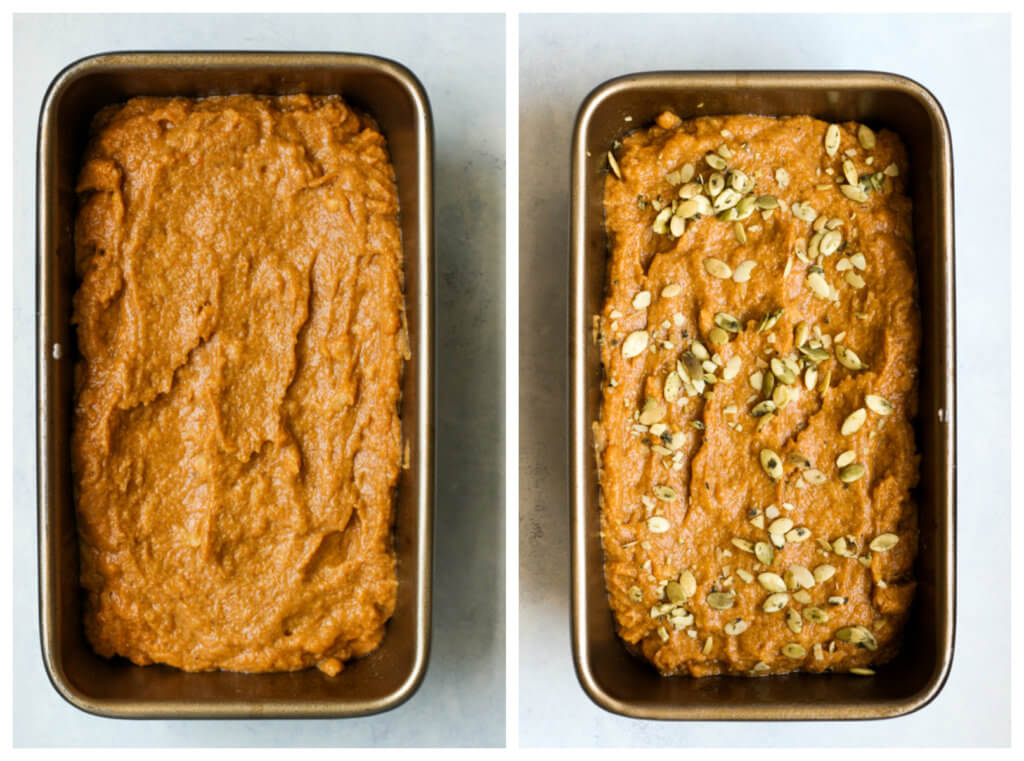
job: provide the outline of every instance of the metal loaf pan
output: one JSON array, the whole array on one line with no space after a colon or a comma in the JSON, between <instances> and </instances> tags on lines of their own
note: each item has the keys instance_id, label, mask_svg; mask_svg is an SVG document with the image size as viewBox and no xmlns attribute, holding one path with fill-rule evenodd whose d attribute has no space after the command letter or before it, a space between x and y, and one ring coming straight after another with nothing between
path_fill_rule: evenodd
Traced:
<instances>
[{"instance_id":1,"label":"metal loaf pan","mask_svg":"<svg viewBox=\"0 0 1024 761\"><path fill-rule=\"evenodd\" d=\"M424 88L411 72L393 61L362 55L324 53L136 52L98 55L75 62L56 76L44 98L39 124L37 182L37 363L39 600L42 651L46 669L57 691L77 708L104 716L142 718L281 717L339 717L371 714L397 706L415 692L426 671L430 633L433 497L433 145L431 111ZM397 605L382 644L367 657L348 662L342 673L332 679L313 669L290 673L244 674L225 672L187 673L165 666L137 667L121 657L109 660L95 655L83 634L78 552L69 455L73 365L77 358L75 334L70 322L72 295L77 286L73 265L74 186L92 116L103 106L139 95L195 97L233 93L276 94L342 94L348 102L373 116L385 134L397 176L405 263L406 303L413 360L406 363L402 412L404 436L410 446L410 463L399 479L394 535L399 581Z\"/></svg>"},{"instance_id":2,"label":"metal loaf pan","mask_svg":"<svg viewBox=\"0 0 1024 761\"><path fill-rule=\"evenodd\" d=\"M903 77L879 72L660 72L629 75L602 84L584 100L577 117L572 147L571 459L572 561L572 637L575 666L584 691L602 708L631 717L661 719L860 719L894 717L917 710L933 699L946 681L953 654L955 589L954 571L955 487L955 382L952 158L948 126L940 105L924 87ZM617 635L606 595L599 521L598 485L591 427L599 412L601 368L599 350L591 337L591 320L603 302L607 248L603 210L604 157L613 140L652 123L657 115L669 107L683 119L714 114L810 115L833 122L855 120L898 132L908 147L911 166L910 185L923 331L916 441L921 455L921 480L916 492L920 518L920 551L915 570L919 585L900 655L871 677L802 674L765 678L663 678L649 664L629 654Z\"/></svg>"}]
</instances>

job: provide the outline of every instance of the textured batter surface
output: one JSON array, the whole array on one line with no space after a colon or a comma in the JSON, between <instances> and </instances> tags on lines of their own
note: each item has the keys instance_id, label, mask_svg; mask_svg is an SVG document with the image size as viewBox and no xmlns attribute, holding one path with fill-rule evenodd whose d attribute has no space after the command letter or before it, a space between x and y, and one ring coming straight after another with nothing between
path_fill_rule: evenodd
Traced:
<instances>
[{"instance_id":1,"label":"textured batter surface","mask_svg":"<svg viewBox=\"0 0 1024 761\"><path fill-rule=\"evenodd\" d=\"M602 526L607 588L621 637L665 674L758 674L831 670L863 673L894 656L913 594L912 568L917 546L916 510L910 491L919 477L913 427L920 332L908 202L902 186L908 167L905 150L896 135L851 124L831 125L811 118L723 117L683 121L665 112L651 128L630 135L610 156L605 191L606 226L611 245L605 306L595 322L605 372L600 420L595 426L602 493Z\"/></svg>"},{"instance_id":2,"label":"textured batter surface","mask_svg":"<svg viewBox=\"0 0 1024 761\"><path fill-rule=\"evenodd\" d=\"M401 246L394 175L383 135L339 98L230 96L197 100L140 98L99 113L78 183L80 210L75 226L76 266L82 283L73 300L80 352L72 448L88 638L101 655L124 655L140 665L158 661L188 670L289 671L315 665L330 674L379 645L394 607L397 582L391 535L394 489L401 462L400 375L408 349L404 320Z\"/></svg>"}]
</instances>

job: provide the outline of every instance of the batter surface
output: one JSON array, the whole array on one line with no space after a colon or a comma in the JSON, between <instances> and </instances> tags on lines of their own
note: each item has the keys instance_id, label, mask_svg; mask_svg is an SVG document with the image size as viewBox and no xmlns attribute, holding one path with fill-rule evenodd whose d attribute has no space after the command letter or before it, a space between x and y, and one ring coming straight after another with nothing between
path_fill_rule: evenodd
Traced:
<instances>
[{"instance_id":1,"label":"batter surface","mask_svg":"<svg viewBox=\"0 0 1024 761\"><path fill-rule=\"evenodd\" d=\"M399 411L402 363L409 353L404 321L402 257L395 180L384 138L373 124L336 97L240 95L197 100L140 98L99 112L78 182L80 209L75 228L76 266L82 283L73 300L79 347L72 448L87 636L99 654L193 670L277 671L316 666L333 676L347 660L376 648L394 609L397 583L392 539L393 495L402 456Z\"/></svg>"},{"instance_id":2,"label":"batter surface","mask_svg":"<svg viewBox=\"0 0 1024 761\"><path fill-rule=\"evenodd\" d=\"M604 203L610 246L606 304L594 323L605 371L600 421L595 426L602 498L601 518L607 588L621 638L666 675L759 674L835 670L871 675L870 665L893 658L914 592L912 569L917 547L917 517L910 493L919 476L911 419L915 413L920 336L909 200L904 193L907 153L896 135L851 123L833 125L807 117L730 116L683 121L666 111L651 128L632 134L609 153Z\"/></svg>"}]
</instances>

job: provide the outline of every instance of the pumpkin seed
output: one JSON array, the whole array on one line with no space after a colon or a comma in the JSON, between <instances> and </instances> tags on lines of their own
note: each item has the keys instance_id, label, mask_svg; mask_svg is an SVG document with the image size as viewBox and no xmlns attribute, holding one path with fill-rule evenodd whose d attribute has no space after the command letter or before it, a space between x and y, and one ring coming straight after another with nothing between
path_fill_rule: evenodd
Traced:
<instances>
[{"instance_id":1,"label":"pumpkin seed","mask_svg":"<svg viewBox=\"0 0 1024 761\"><path fill-rule=\"evenodd\" d=\"M725 624L724 631L728 636L736 636L741 634L747 630L750 625L742 619L736 619Z\"/></svg>"},{"instance_id":2,"label":"pumpkin seed","mask_svg":"<svg viewBox=\"0 0 1024 761\"><path fill-rule=\"evenodd\" d=\"M848 184L855 185L859 182L859 177L855 165L850 159L845 159L842 164L843 174Z\"/></svg>"},{"instance_id":3,"label":"pumpkin seed","mask_svg":"<svg viewBox=\"0 0 1024 761\"><path fill-rule=\"evenodd\" d=\"M852 271L847 271L844 276L844 280L852 287L859 290L866 286L865 280L858 274Z\"/></svg>"},{"instance_id":4,"label":"pumpkin seed","mask_svg":"<svg viewBox=\"0 0 1024 761\"><path fill-rule=\"evenodd\" d=\"M733 280L738 283L747 282L750 278L752 272L756 266L756 262L752 260L747 260L740 264L734 271L732 277Z\"/></svg>"},{"instance_id":5,"label":"pumpkin seed","mask_svg":"<svg viewBox=\"0 0 1024 761\"><path fill-rule=\"evenodd\" d=\"M754 554L758 561L764 565L768 566L772 563L774 556L774 551L771 545L766 542L760 541L755 543L754 548Z\"/></svg>"},{"instance_id":6,"label":"pumpkin seed","mask_svg":"<svg viewBox=\"0 0 1024 761\"><path fill-rule=\"evenodd\" d=\"M827 128L825 133L824 142L825 151L828 156L834 156L837 152L840 146L841 139L841 135L839 126L835 124L830 124Z\"/></svg>"},{"instance_id":7,"label":"pumpkin seed","mask_svg":"<svg viewBox=\"0 0 1024 761\"><path fill-rule=\"evenodd\" d=\"M678 192L678 196L681 200L686 201L693 199L700 195L702 189L701 185L695 182L688 182L681 186ZM694 211L697 212L698 202L694 201ZM682 204L678 207L682 209ZM677 209L677 214L679 214L679 209Z\"/></svg>"},{"instance_id":8,"label":"pumpkin seed","mask_svg":"<svg viewBox=\"0 0 1024 761\"><path fill-rule=\"evenodd\" d=\"M649 397L646 400L643 408L639 416L639 420L640 424L650 426L660 421L665 417L666 409L662 403L655 399Z\"/></svg>"},{"instance_id":9,"label":"pumpkin seed","mask_svg":"<svg viewBox=\"0 0 1024 761\"><path fill-rule=\"evenodd\" d=\"M715 172L709 177L707 185L707 193L712 199L722 192L725 186L725 179L723 175L717 172Z\"/></svg>"},{"instance_id":10,"label":"pumpkin seed","mask_svg":"<svg viewBox=\"0 0 1024 761\"><path fill-rule=\"evenodd\" d=\"M841 434L844 436L849 436L857 432L863 425L866 420L867 414L865 408L859 408L846 417L841 426Z\"/></svg>"},{"instance_id":11,"label":"pumpkin seed","mask_svg":"<svg viewBox=\"0 0 1024 761\"><path fill-rule=\"evenodd\" d=\"M763 375L761 390L762 394L768 399L772 396L775 385L775 375L769 372Z\"/></svg>"},{"instance_id":12,"label":"pumpkin seed","mask_svg":"<svg viewBox=\"0 0 1024 761\"><path fill-rule=\"evenodd\" d=\"M865 467L861 464L855 463L845 467L840 470L839 475L840 480L845 483L851 483L857 481L865 475L866 471Z\"/></svg>"},{"instance_id":13,"label":"pumpkin seed","mask_svg":"<svg viewBox=\"0 0 1024 761\"><path fill-rule=\"evenodd\" d=\"M678 372L674 371L667 376L664 386L663 395L666 401L670 403L674 402L679 398L683 388L682 380Z\"/></svg>"},{"instance_id":14,"label":"pumpkin seed","mask_svg":"<svg viewBox=\"0 0 1024 761\"><path fill-rule=\"evenodd\" d=\"M808 344L804 344L797 347L800 353L815 363L819 363L829 358L830 356L829 352L823 348L819 347L814 347Z\"/></svg>"},{"instance_id":15,"label":"pumpkin seed","mask_svg":"<svg viewBox=\"0 0 1024 761\"><path fill-rule=\"evenodd\" d=\"M866 667L851 667L848 672L855 675L864 676L873 676L876 672L870 668Z\"/></svg>"},{"instance_id":16,"label":"pumpkin seed","mask_svg":"<svg viewBox=\"0 0 1024 761\"><path fill-rule=\"evenodd\" d=\"M728 360L722 372L723 380L729 381L736 377L741 367L741 360L739 356L734 356Z\"/></svg>"},{"instance_id":17,"label":"pumpkin seed","mask_svg":"<svg viewBox=\"0 0 1024 761\"><path fill-rule=\"evenodd\" d=\"M782 478L783 474L783 470L781 461L778 455L770 449L765 448L760 451L760 462L766 474L773 480L778 480Z\"/></svg>"},{"instance_id":18,"label":"pumpkin seed","mask_svg":"<svg viewBox=\"0 0 1024 761\"><path fill-rule=\"evenodd\" d=\"M890 415L894 410L893 406L888 400L881 396L872 394L865 395L865 402L868 408L877 414L884 416Z\"/></svg>"},{"instance_id":19,"label":"pumpkin seed","mask_svg":"<svg viewBox=\"0 0 1024 761\"><path fill-rule=\"evenodd\" d=\"M781 308L765 315L760 322L757 332L760 333L765 332L773 328L784 313L784 309Z\"/></svg>"},{"instance_id":20,"label":"pumpkin seed","mask_svg":"<svg viewBox=\"0 0 1024 761\"><path fill-rule=\"evenodd\" d=\"M667 226L673 213L671 207L664 207L657 215L652 226L653 231L657 234L662 235L667 234L668 230Z\"/></svg>"},{"instance_id":21,"label":"pumpkin seed","mask_svg":"<svg viewBox=\"0 0 1024 761\"><path fill-rule=\"evenodd\" d=\"M731 188L727 188L717 195L714 200L712 206L716 212L721 212L733 207L739 202L742 197L739 193Z\"/></svg>"},{"instance_id":22,"label":"pumpkin seed","mask_svg":"<svg viewBox=\"0 0 1024 761\"><path fill-rule=\"evenodd\" d=\"M769 526L768 530L770 534L774 534L783 535L794 527L794 523L791 518L784 516L774 520Z\"/></svg>"},{"instance_id":23,"label":"pumpkin seed","mask_svg":"<svg viewBox=\"0 0 1024 761\"><path fill-rule=\"evenodd\" d=\"M647 348L649 340L649 335L646 330L632 332L623 343L622 352L624 359L630 359L639 355Z\"/></svg>"},{"instance_id":24,"label":"pumpkin seed","mask_svg":"<svg viewBox=\"0 0 1024 761\"><path fill-rule=\"evenodd\" d=\"M740 322L733 316L727 313L719 312L714 315L714 323L721 328L732 333L739 333L742 329Z\"/></svg>"},{"instance_id":25,"label":"pumpkin seed","mask_svg":"<svg viewBox=\"0 0 1024 761\"><path fill-rule=\"evenodd\" d=\"M692 350L684 352L681 357L681 362L686 373L692 381L703 380L703 369L700 361Z\"/></svg>"},{"instance_id":26,"label":"pumpkin seed","mask_svg":"<svg viewBox=\"0 0 1024 761\"><path fill-rule=\"evenodd\" d=\"M683 592L682 588L678 581L670 581L666 584L665 591L666 597L670 602L677 603L681 603L685 601L686 597Z\"/></svg>"},{"instance_id":27,"label":"pumpkin seed","mask_svg":"<svg viewBox=\"0 0 1024 761\"><path fill-rule=\"evenodd\" d=\"M790 630L795 634L800 634L802 630L803 620L798 612L792 608L786 610L786 623Z\"/></svg>"},{"instance_id":28,"label":"pumpkin seed","mask_svg":"<svg viewBox=\"0 0 1024 761\"><path fill-rule=\"evenodd\" d=\"M785 572L785 580L787 588L791 590L812 588L815 584L815 580L813 574L805 567L798 565L793 565Z\"/></svg>"},{"instance_id":29,"label":"pumpkin seed","mask_svg":"<svg viewBox=\"0 0 1024 761\"><path fill-rule=\"evenodd\" d=\"M804 647L797 643L786 643L781 649L782 654L793 659L803 659L806 655L806 651Z\"/></svg>"},{"instance_id":30,"label":"pumpkin seed","mask_svg":"<svg viewBox=\"0 0 1024 761\"><path fill-rule=\"evenodd\" d=\"M739 576L744 582L749 583L753 581L754 577L749 572L739 567L736 571L737 576Z\"/></svg>"},{"instance_id":31,"label":"pumpkin seed","mask_svg":"<svg viewBox=\"0 0 1024 761\"><path fill-rule=\"evenodd\" d=\"M786 542L793 543L800 543L810 538L811 533L808 528L802 526L791 529L785 533Z\"/></svg>"},{"instance_id":32,"label":"pumpkin seed","mask_svg":"<svg viewBox=\"0 0 1024 761\"><path fill-rule=\"evenodd\" d=\"M818 215L815 209L804 202L796 202L791 205L791 211L794 216L803 221L810 223L814 222Z\"/></svg>"},{"instance_id":33,"label":"pumpkin seed","mask_svg":"<svg viewBox=\"0 0 1024 761\"><path fill-rule=\"evenodd\" d=\"M890 163L883 171L883 175L890 177L895 177L899 175L899 170L898 166L894 163Z\"/></svg>"},{"instance_id":34,"label":"pumpkin seed","mask_svg":"<svg viewBox=\"0 0 1024 761\"><path fill-rule=\"evenodd\" d=\"M730 187L739 193L743 194L753 187L753 183L745 173L739 170L734 169L729 171L727 179Z\"/></svg>"},{"instance_id":35,"label":"pumpkin seed","mask_svg":"<svg viewBox=\"0 0 1024 761\"><path fill-rule=\"evenodd\" d=\"M730 267L724 262L719 259L712 257L707 257L703 262L705 270L710 274L715 277L723 279L729 279L732 274Z\"/></svg>"},{"instance_id":36,"label":"pumpkin seed","mask_svg":"<svg viewBox=\"0 0 1024 761\"><path fill-rule=\"evenodd\" d=\"M815 486L824 484L827 480L827 476L820 470L811 468L803 472L802 476L807 483Z\"/></svg>"},{"instance_id":37,"label":"pumpkin seed","mask_svg":"<svg viewBox=\"0 0 1024 761\"><path fill-rule=\"evenodd\" d=\"M782 577L777 574L770 572L761 572L757 577L759 583L766 591L775 593L787 591L787 587Z\"/></svg>"},{"instance_id":38,"label":"pumpkin seed","mask_svg":"<svg viewBox=\"0 0 1024 761\"><path fill-rule=\"evenodd\" d=\"M664 533L668 531L670 526L669 521L665 518L661 516L654 516L649 518L647 522L649 531L656 534Z\"/></svg>"},{"instance_id":39,"label":"pumpkin seed","mask_svg":"<svg viewBox=\"0 0 1024 761\"><path fill-rule=\"evenodd\" d=\"M830 256L838 249L842 242L842 234L837 230L831 230L824 233L820 241L819 246L820 253L825 256Z\"/></svg>"},{"instance_id":40,"label":"pumpkin seed","mask_svg":"<svg viewBox=\"0 0 1024 761\"><path fill-rule=\"evenodd\" d=\"M832 546L833 551L838 555L842 557L853 557L856 553L856 545L846 537L840 537L833 541Z\"/></svg>"},{"instance_id":41,"label":"pumpkin seed","mask_svg":"<svg viewBox=\"0 0 1024 761\"><path fill-rule=\"evenodd\" d=\"M725 171L728 165L725 159L715 153L708 153L705 157L706 163L713 169L720 171Z\"/></svg>"},{"instance_id":42,"label":"pumpkin seed","mask_svg":"<svg viewBox=\"0 0 1024 761\"><path fill-rule=\"evenodd\" d=\"M633 307L638 310L647 308L651 302L651 292L644 290L637 293L632 302Z\"/></svg>"},{"instance_id":43,"label":"pumpkin seed","mask_svg":"<svg viewBox=\"0 0 1024 761\"><path fill-rule=\"evenodd\" d=\"M764 673L770 671L771 667L766 663L762 661L757 662L751 669L752 674Z\"/></svg>"},{"instance_id":44,"label":"pumpkin seed","mask_svg":"<svg viewBox=\"0 0 1024 761\"><path fill-rule=\"evenodd\" d=\"M787 385L792 385L796 379L795 373L789 368L779 359L773 357L770 361L770 369L777 380Z\"/></svg>"},{"instance_id":45,"label":"pumpkin seed","mask_svg":"<svg viewBox=\"0 0 1024 761\"><path fill-rule=\"evenodd\" d=\"M739 244L747 244L747 237L745 229L741 223L737 221L733 225L734 236Z\"/></svg>"},{"instance_id":46,"label":"pumpkin seed","mask_svg":"<svg viewBox=\"0 0 1024 761\"><path fill-rule=\"evenodd\" d=\"M748 540L738 537L734 537L730 540L732 544L743 552L753 553L753 543Z\"/></svg>"},{"instance_id":47,"label":"pumpkin seed","mask_svg":"<svg viewBox=\"0 0 1024 761\"><path fill-rule=\"evenodd\" d=\"M681 183L689 183L692 179L695 173L695 166L691 163L686 163L679 169L679 179Z\"/></svg>"},{"instance_id":48,"label":"pumpkin seed","mask_svg":"<svg viewBox=\"0 0 1024 761\"><path fill-rule=\"evenodd\" d=\"M862 203L868 200L867 195L862 186L849 184L840 185L840 190L844 196L851 200Z\"/></svg>"},{"instance_id":49,"label":"pumpkin seed","mask_svg":"<svg viewBox=\"0 0 1024 761\"><path fill-rule=\"evenodd\" d=\"M856 456L855 450L846 450L837 457L836 461L836 465L838 468L842 468L852 463Z\"/></svg>"},{"instance_id":50,"label":"pumpkin seed","mask_svg":"<svg viewBox=\"0 0 1024 761\"><path fill-rule=\"evenodd\" d=\"M874 150L876 143L876 137L874 132L866 125L861 124L858 128L858 140L862 148L867 151Z\"/></svg>"},{"instance_id":51,"label":"pumpkin seed","mask_svg":"<svg viewBox=\"0 0 1024 761\"><path fill-rule=\"evenodd\" d=\"M814 294L819 298L827 301L831 295L831 289L828 283L820 273L816 272L812 272L807 275L806 282Z\"/></svg>"},{"instance_id":52,"label":"pumpkin seed","mask_svg":"<svg viewBox=\"0 0 1024 761\"><path fill-rule=\"evenodd\" d=\"M811 366L805 371L804 380L805 387L809 390L813 390L818 380L818 372L815 366Z\"/></svg>"},{"instance_id":53,"label":"pumpkin seed","mask_svg":"<svg viewBox=\"0 0 1024 761\"><path fill-rule=\"evenodd\" d=\"M695 576L688 568L680 574L679 581L683 592L686 598L691 598L695 595L697 588Z\"/></svg>"},{"instance_id":54,"label":"pumpkin seed","mask_svg":"<svg viewBox=\"0 0 1024 761\"><path fill-rule=\"evenodd\" d=\"M769 210L777 208L779 206L779 202L776 196L768 194L757 197L755 202L758 208L765 210Z\"/></svg>"},{"instance_id":55,"label":"pumpkin seed","mask_svg":"<svg viewBox=\"0 0 1024 761\"><path fill-rule=\"evenodd\" d=\"M778 592L768 596L762 604L762 610L767 613L777 612L783 609L789 601L789 594L785 592Z\"/></svg>"},{"instance_id":56,"label":"pumpkin seed","mask_svg":"<svg viewBox=\"0 0 1024 761\"><path fill-rule=\"evenodd\" d=\"M863 253L858 252L852 255L849 259L852 265L856 268L862 271L866 270L866 259Z\"/></svg>"},{"instance_id":57,"label":"pumpkin seed","mask_svg":"<svg viewBox=\"0 0 1024 761\"><path fill-rule=\"evenodd\" d=\"M835 351L836 357L840 364L849 369L855 371L865 369L868 367L852 349L847 348L841 344L836 344Z\"/></svg>"},{"instance_id":58,"label":"pumpkin seed","mask_svg":"<svg viewBox=\"0 0 1024 761\"><path fill-rule=\"evenodd\" d=\"M642 602L643 596L642 590L636 586L631 586L628 591L628 596L631 601L635 603L639 603Z\"/></svg>"},{"instance_id":59,"label":"pumpkin seed","mask_svg":"<svg viewBox=\"0 0 1024 761\"><path fill-rule=\"evenodd\" d=\"M811 460L801 453L797 452L790 452L787 456L788 461L797 465L801 468L806 470L813 466Z\"/></svg>"},{"instance_id":60,"label":"pumpkin seed","mask_svg":"<svg viewBox=\"0 0 1024 761\"><path fill-rule=\"evenodd\" d=\"M607 157L608 163L613 173L617 179L621 180L622 176L620 168L618 163L614 155L611 151L607 151Z\"/></svg>"},{"instance_id":61,"label":"pumpkin seed","mask_svg":"<svg viewBox=\"0 0 1024 761\"><path fill-rule=\"evenodd\" d=\"M666 485L655 485L652 490L657 498L663 501L673 501L677 499L677 494L673 488Z\"/></svg>"},{"instance_id":62,"label":"pumpkin seed","mask_svg":"<svg viewBox=\"0 0 1024 761\"><path fill-rule=\"evenodd\" d=\"M670 221L669 226L669 231L671 235L677 238L681 237L685 233L686 225L686 221L684 218L677 216L673 216Z\"/></svg>"},{"instance_id":63,"label":"pumpkin seed","mask_svg":"<svg viewBox=\"0 0 1024 761\"><path fill-rule=\"evenodd\" d=\"M713 592L708 594L706 598L707 605L715 610L726 610L734 606L735 600L735 593L731 592Z\"/></svg>"},{"instance_id":64,"label":"pumpkin seed","mask_svg":"<svg viewBox=\"0 0 1024 761\"><path fill-rule=\"evenodd\" d=\"M827 612L819 607L811 606L803 609L802 613L806 620L812 623L820 624L827 623L829 617Z\"/></svg>"},{"instance_id":65,"label":"pumpkin seed","mask_svg":"<svg viewBox=\"0 0 1024 761\"><path fill-rule=\"evenodd\" d=\"M713 346L718 347L722 346L728 343L729 340L729 336L727 332L721 328L716 326L711 329L708 334L709 341Z\"/></svg>"},{"instance_id":66,"label":"pumpkin seed","mask_svg":"<svg viewBox=\"0 0 1024 761\"><path fill-rule=\"evenodd\" d=\"M754 406L750 413L753 417L757 418L775 411L776 407L775 403L769 399L761 402Z\"/></svg>"},{"instance_id":67,"label":"pumpkin seed","mask_svg":"<svg viewBox=\"0 0 1024 761\"><path fill-rule=\"evenodd\" d=\"M890 550L898 544L899 538L896 534L888 533L883 533L874 538L869 545L870 549L875 552L885 552Z\"/></svg>"}]
</instances>

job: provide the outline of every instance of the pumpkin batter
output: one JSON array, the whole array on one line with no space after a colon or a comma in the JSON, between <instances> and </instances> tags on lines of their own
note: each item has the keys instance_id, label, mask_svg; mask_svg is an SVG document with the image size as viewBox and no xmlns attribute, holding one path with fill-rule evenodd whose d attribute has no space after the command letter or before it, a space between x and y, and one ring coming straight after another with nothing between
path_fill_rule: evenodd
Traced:
<instances>
[{"instance_id":1,"label":"pumpkin batter","mask_svg":"<svg viewBox=\"0 0 1024 761\"><path fill-rule=\"evenodd\" d=\"M910 492L919 478L913 426L920 337L909 201L904 192L907 153L895 134L852 123L833 125L807 117L726 116L685 121L666 111L651 128L631 134L609 153L604 203L610 246L605 306L595 322L605 372L600 422L595 422L606 582L620 637L666 675L762 674L834 670L865 674L894 656L914 591L912 569L917 547L917 516Z\"/></svg>"},{"instance_id":2,"label":"pumpkin batter","mask_svg":"<svg viewBox=\"0 0 1024 761\"><path fill-rule=\"evenodd\" d=\"M186 670L279 671L316 666L334 676L347 659L366 654L379 644L395 605L397 582L391 535L394 490L402 456L399 410L402 363L409 353L404 320L402 255L395 181L384 138L372 122L335 97L237 95L196 100L138 98L98 113L77 186L81 208L75 226L76 268L82 283L73 300L79 347L72 447L87 636L98 654L125 656L140 665L159 662Z\"/></svg>"}]
</instances>

